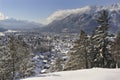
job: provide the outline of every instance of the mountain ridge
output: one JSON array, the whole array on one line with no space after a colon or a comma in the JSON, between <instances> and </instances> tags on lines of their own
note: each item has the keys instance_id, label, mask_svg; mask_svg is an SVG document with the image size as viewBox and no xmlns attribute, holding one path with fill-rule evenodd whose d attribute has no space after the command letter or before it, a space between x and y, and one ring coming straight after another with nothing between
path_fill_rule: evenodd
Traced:
<instances>
[{"instance_id":1,"label":"mountain ridge","mask_svg":"<svg viewBox=\"0 0 120 80\"><path fill-rule=\"evenodd\" d=\"M101 11L105 9L106 10L107 10L111 19L110 20L110 31L114 33L120 31L120 18L119 20L120 14L120 4L112 4L114 5L106 6L88 6L81 9L86 9L86 10L82 12L84 13L82 13L78 11L78 13L73 10L73 9L68 11L67 9L68 14L69 12L70 14L66 16L64 13L63 16L65 15L65 17L58 19L53 20L53 21L45 26L46 27L41 28L41 31L50 32L73 32L78 33L81 29L86 31L87 33L91 33L98 25L97 21L96 21ZM69 11L74 11L73 13ZM58 16L57 16L58 18L60 17ZM74 9L77 10L79 9Z\"/></svg>"},{"instance_id":2,"label":"mountain ridge","mask_svg":"<svg viewBox=\"0 0 120 80\"><path fill-rule=\"evenodd\" d=\"M0 27L6 29L28 29L39 28L43 26L42 24L37 23L23 20L19 20L11 18L9 19L0 20Z\"/></svg>"}]
</instances>

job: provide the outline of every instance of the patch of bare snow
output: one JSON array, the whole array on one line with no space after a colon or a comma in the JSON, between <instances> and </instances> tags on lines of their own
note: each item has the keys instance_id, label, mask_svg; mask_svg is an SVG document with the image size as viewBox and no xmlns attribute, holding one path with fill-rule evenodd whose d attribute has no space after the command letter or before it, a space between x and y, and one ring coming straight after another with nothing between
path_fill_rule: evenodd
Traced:
<instances>
[{"instance_id":1,"label":"patch of bare snow","mask_svg":"<svg viewBox=\"0 0 120 80\"><path fill-rule=\"evenodd\" d=\"M98 68L94 68L92 69L87 69L72 71L68 71L58 72L46 74L39 75L41 76L34 77L23 79L20 80L120 80L120 69L106 69Z\"/></svg>"}]
</instances>

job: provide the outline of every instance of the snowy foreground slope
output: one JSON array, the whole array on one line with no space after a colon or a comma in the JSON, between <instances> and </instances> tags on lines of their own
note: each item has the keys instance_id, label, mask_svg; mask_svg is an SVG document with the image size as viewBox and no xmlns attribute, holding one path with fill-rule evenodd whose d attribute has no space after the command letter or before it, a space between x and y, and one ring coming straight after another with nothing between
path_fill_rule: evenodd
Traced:
<instances>
[{"instance_id":1,"label":"snowy foreground slope","mask_svg":"<svg viewBox=\"0 0 120 80\"><path fill-rule=\"evenodd\" d=\"M120 80L120 69L106 69L98 68L94 68L92 69L88 69L73 71L69 71L59 72L46 74L35 77L34 77L23 79L20 80Z\"/></svg>"}]
</instances>

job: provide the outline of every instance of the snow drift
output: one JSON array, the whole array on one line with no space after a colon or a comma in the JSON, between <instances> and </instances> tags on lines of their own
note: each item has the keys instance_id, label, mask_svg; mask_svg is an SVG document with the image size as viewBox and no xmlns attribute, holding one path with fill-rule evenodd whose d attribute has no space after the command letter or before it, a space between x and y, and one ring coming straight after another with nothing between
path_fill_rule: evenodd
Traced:
<instances>
[{"instance_id":1,"label":"snow drift","mask_svg":"<svg viewBox=\"0 0 120 80\"><path fill-rule=\"evenodd\" d=\"M106 69L98 68L95 68L91 69L87 69L81 70L71 71L67 71L52 73L40 75L36 77L27 78L25 79L20 79L23 80L120 80L120 69Z\"/></svg>"}]
</instances>

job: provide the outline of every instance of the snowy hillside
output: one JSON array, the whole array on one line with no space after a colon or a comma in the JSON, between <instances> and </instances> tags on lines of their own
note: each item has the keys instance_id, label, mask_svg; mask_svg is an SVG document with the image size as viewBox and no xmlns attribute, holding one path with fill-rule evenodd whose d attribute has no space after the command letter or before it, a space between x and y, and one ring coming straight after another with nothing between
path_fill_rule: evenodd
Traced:
<instances>
[{"instance_id":1,"label":"snowy hillside","mask_svg":"<svg viewBox=\"0 0 120 80\"><path fill-rule=\"evenodd\" d=\"M120 80L120 69L106 69L98 68L95 68L86 70L85 69L83 70L71 71L59 72L53 73L45 74L35 77L34 77L23 79L20 80Z\"/></svg>"}]
</instances>

